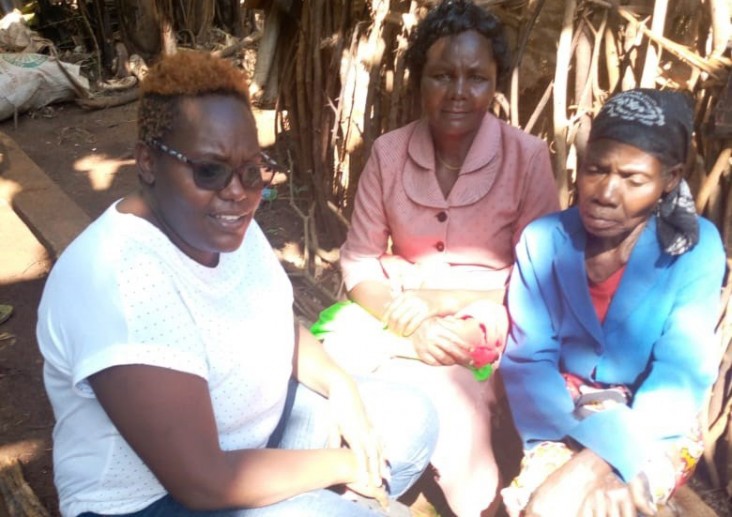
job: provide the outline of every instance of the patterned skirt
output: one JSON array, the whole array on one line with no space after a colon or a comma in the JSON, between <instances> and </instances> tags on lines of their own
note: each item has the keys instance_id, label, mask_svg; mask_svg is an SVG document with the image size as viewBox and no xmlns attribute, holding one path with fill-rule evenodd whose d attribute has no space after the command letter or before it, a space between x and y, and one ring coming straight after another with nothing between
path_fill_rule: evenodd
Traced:
<instances>
[{"instance_id":1,"label":"patterned skirt","mask_svg":"<svg viewBox=\"0 0 732 517\"><path fill-rule=\"evenodd\" d=\"M650 451L640 475L647 489L647 498L652 505L660 507L667 503L673 492L690 478L703 452L703 438L699 419L691 423L687 433L677 439L658 443L654 449ZM539 488L550 475L562 466L581 450L581 446L568 442L545 441L524 452L520 472L510 485L501 491L504 503L510 515L518 517L527 505L534 491ZM588 383L574 375L564 374L566 385L575 402L576 412L579 416L586 416L594 412L603 411L618 404L627 404L631 396L630 392L625 386L602 387Z\"/></svg>"}]
</instances>

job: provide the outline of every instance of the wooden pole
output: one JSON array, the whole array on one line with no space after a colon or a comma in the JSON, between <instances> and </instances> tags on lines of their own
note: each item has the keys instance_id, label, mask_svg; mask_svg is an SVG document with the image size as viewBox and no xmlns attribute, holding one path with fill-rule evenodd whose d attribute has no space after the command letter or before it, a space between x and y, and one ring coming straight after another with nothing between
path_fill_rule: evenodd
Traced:
<instances>
[{"instance_id":1,"label":"wooden pole","mask_svg":"<svg viewBox=\"0 0 732 517\"><path fill-rule=\"evenodd\" d=\"M368 75L368 83L359 85L362 88L366 88L366 94L364 99L363 110L364 115L363 120L363 144L365 148L369 148L375 139L380 133L380 118L378 114L378 93L380 89L380 76L385 46L383 36L386 15L389 11L389 0L372 0L371 12L373 13L373 24L364 51L363 65ZM370 113L375 113L374 117Z\"/></svg>"},{"instance_id":2,"label":"wooden pole","mask_svg":"<svg viewBox=\"0 0 732 517\"><path fill-rule=\"evenodd\" d=\"M553 89L553 82L550 82L545 91L534 110L534 111L528 121L524 130L529 133L533 130L533 127L546 106L551 96Z\"/></svg>"},{"instance_id":3,"label":"wooden pole","mask_svg":"<svg viewBox=\"0 0 732 517\"><path fill-rule=\"evenodd\" d=\"M706 0L709 6L712 23L712 34L713 42L711 56L722 56L726 51L732 29L730 26L730 8L727 0Z\"/></svg>"},{"instance_id":4,"label":"wooden pole","mask_svg":"<svg viewBox=\"0 0 732 517\"><path fill-rule=\"evenodd\" d=\"M272 2L265 14L264 26L257 53L255 68L250 86L250 94L253 98L257 98L264 91L273 63L280 32L280 11L276 2Z\"/></svg>"},{"instance_id":5,"label":"wooden pole","mask_svg":"<svg viewBox=\"0 0 732 517\"><path fill-rule=\"evenodd\" d=\"M569 200L569 187L566 167L567 153L567 144L566 140L568 123L567 118L567 79L570 63L574 21L576 6L576 0L566 0L563 23L558 47L554 80L553 117L555 151L554 160L554 169L561 207L567 207Z\"/></svg>"},{"instance_id":6,"label":"wooden pole","mask_svg":"<svg viewBox=\"0 0 732 517\"><path fill-rule=\"evenodd\" d=\"M593 57L594 59L593 47L598 46L590 37L593 31L589 18L585 17L578 24L577 31L578 41L575 53L574 70L574 101L575 109L574 124L568 130L568 136L567 140L570 145L574 145L578 156L582 157L584 150L584 143L589 135L591 120L590 115L592 111Z\"/></svg>"},{"instance_id":7,"label":"wooden pole","mask_svg":"<svg viewBox=\"0 0 732 517\"><path fill-rule=\"evenodd\" d=\"M697 212L701 214L705 208L714 189L718 184L723 173L729 170L729 161L732 156L732 147L727 145L720 153L712 169L701 186L695 203Z\"/></svg>"},{"instance_id":8,"label":"wooden pole","mask_svg":"<svg viewBox=\"0 0 732 517\"><path fill-rule=\"evenodd\" d=\"M6 511L8 517L49 517L49 513L46 508L42 505L35 494L25 480L19 463L17 459L12 460L5 458L0 461L0 500L4 500ZM0 509L0 514L3 514L2 509Z\"/></svg>"},{"instance_id":9,"label":"wooden pole","mask_svg":"<svg viewBox=\"0 0 732 517\"><path fill-rule=\"evenodd\" d=\"M529 37L532 31L538 17L545 4L545 0L530 0L526 9L529 14L528 21L522 25L518 44L511 73L510 92L510 110L511 124L520 128L519 113L519 69L524 52L525 52Z\"/></svg>"},{"instance_id":10,"label":"wooden pole","mask_svg":"<svg viewBox=\"0 0 732 517\"><path fill-rule=\"evenodd\" d=\"M647 88L651 88L655 87L658 65L660 58L660 47L657 49L654 42L649 41L647 48L644 66L640 86ZM663 37L668 6L668 0L655 0L654 10L650 32L658 37Z\"/></svg>"},{"instance_id":11,"label":"wooden pole","mask_svg":"<svg viewBox=\"0 0 732 517\"><path fill-rule=\"evenodd\" d=\"M88 32L93 44L96 56L95 64L96 78L97 81L102 81L103 77L102 72L102 60L103 62L102 52L95 33L90 23L89 19L90 15L86 6L86 3L82 1L78 5L80 14L87 32Z\"/></svg>"},{"instance_id":12,"label":"wooden pole","mask_svg":"<svg viewBox=\"0 0 732 517\"><path fill-rule=\"evenodd\" d=\"M608 81L608 91L613 92L617 86L620 76L619 72L620 64L620 60L618 56L617 43L615 36L617 29L617 23L613 23L613 25L606 27L604 39L605 58Z\"/></svg>"}]
</instances>

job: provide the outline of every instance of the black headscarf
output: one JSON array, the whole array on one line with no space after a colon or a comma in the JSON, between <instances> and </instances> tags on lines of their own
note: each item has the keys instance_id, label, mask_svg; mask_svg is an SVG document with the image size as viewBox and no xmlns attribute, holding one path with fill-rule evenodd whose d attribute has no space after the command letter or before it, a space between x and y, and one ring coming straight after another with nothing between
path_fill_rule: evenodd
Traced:
<instances>
[{"instance_id":1,"label":"black headscarf","mask_svg":"<svg viewBox=\"0 0 732 517\"><path fill-rule=\"evenodd\" d=\"M617 94L606 103L593 121L588 143L600 139L610 139L622 142L654 155L667 167L686 163L693 133L693 109L688 98L682 93L639 88ZM686 181L682 179L676 189L662 197L656 210L658 237L664 250L671 255L679 255L692 248L699 240L698 222L693 199Z\"/></svg>"}]
</instances>

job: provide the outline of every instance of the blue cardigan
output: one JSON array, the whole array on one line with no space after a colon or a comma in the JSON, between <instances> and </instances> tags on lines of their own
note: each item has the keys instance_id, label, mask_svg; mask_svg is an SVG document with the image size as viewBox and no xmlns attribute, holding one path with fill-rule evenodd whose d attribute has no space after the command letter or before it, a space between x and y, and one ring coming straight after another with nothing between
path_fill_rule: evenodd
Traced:
<instances>
[{"instance_id":1,"label":"blue cardigan","mask_svg":"<svg viewBox=\"0 0 732 517\"><path fill-rule=\"evenodd\" d=\"M576 207L538 219L525 228L516 250L517 262L509 286L508 303L512 326L500 367L514 420L527 449L543 440L558 441L568 436L601 456L627 481L639 473L654 443L679 436L689 431L716 376L722 351L714 333L726 260L718 230L707 220L700 218L700 241L693 249L675 258L663 252L656 236L656 219L652 217L635 245L603 324L599 321L590 298L584 254L586 235ZM567 372L599 383L628 385L635 394L630 407L620 406L580 420L573 415L574 405L560 373Z\"/></svg>"}]
</instances>

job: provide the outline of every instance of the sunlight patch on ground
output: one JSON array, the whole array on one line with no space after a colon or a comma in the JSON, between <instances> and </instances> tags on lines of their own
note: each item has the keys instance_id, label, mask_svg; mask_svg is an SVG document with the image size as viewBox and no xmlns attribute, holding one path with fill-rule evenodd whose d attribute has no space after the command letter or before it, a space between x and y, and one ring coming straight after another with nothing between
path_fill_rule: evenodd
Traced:
<instances>
[{"instance_id":1,"label":"sunlight patch on ground","mask_svg":"<svg viewBox=\"0 0 732 517\"><path fill-rule=\"evenodd\" d=\"M300 245L294 242L287 242L279 249L274 250L279 260L283 262L286 262L300 269L305 268L305 260Z\"/></svg>"},{"instance_id":2,"label":"sunlight patch on ground","mask_svg":"<svg viewBox=\"0 0 732 517\"><path fill-rule=\"evenodd\" d=\"M10 202L16 194L22 190L21 186L18 182L4 178L0 177L0 200L4 200Z\"/></svg>"},{"instance_id":3,"label":"sunlight patch on ground","mask_svg":"<svg viewBox=\"0 0 732 517\"><path fill-rule=\"evenodd\" d=\"M46 275L50 269L52 262L45 247L41 244L27 227L21 222L8 201L0 196L0 285L6 285L17 282L39 278Z\"/></svg>"},{"instance_id":4,"label":"sunlight patch on ground","mask_svg":"<svg viewBox=\"0 0 732 517\"><path fill-rule=\"evenodd\" d=\"M48 445L46 441L41 439L28 439L6 444L0 445L0 460L6 460L21 459L25 462L31 461L40 458L44 453Z\"/></svg>"},{"instance_id":5,"label":"sunlight patch on ground","mask_svg":"<svg viewBox=\"0 0 732 517\"><path fill-rule=\"evenodd\" d=\"M87 173L90 184L94 191L105 191L110 188L119 169L125 166L131 166L136 162L132 159L111 159L103 155L92 154L84 157L78 160L74 163L74 169L79 172Z\"/></svg>"}]
</instances>

